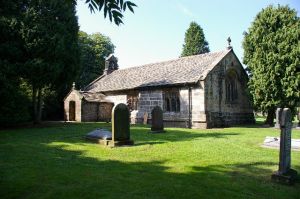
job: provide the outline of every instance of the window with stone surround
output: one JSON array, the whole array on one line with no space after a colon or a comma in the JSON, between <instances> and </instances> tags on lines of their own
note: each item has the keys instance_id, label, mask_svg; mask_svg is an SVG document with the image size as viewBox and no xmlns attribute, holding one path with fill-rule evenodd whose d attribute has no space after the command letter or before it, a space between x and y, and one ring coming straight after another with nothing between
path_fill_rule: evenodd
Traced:
<instances>
[{"instance_id":1,"label":"window with stone surround","mask_svg":"<svg viewBox=\"0 0 300 199\"><path fill-rule=\"evenodd\" d=\"M130 111L137 110L138 100L138 94L129 94L131 95L127 95L127 105Z\"/></svg>"},{"instance_id":2,"label":"window with stone surround","mask_svg":"<svg viewBox=\"0 0 300 199\"><path fill-rule=\"evenodd\" d=\"M232 69L232 70L227 71L225 79L226 103L234 103L238 99L237 82L237 75L236 71Z\"/></svg>"},{"instance_id":3,"label":"window with stone surround","mask_svg":"<svg viewBox=\"0 0 300 199\"><path fill-rule=\"evenodd\" d=\"M164 112L180 112L180 98L179 91L169 90L171 91L165 91L163 92L164 106Z\"/></svg>"}]
</instances>

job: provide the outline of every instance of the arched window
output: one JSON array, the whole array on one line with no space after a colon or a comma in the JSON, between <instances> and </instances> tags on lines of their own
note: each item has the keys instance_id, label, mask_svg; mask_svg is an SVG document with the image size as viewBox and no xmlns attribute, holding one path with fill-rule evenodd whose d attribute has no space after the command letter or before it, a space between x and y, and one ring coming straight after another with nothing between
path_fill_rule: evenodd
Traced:
<instances>
[{"instance_id":1,"label":"arched window","mask_svg":"<svg viewBox=\"0 0 300 199\"><path fill-rule=\"evenodd\" d=\"M237 85L237 74L235 70L231 70L227 71L225 79L225 84L226 98L226 102L229 103L235 102L238 98Z\"/></svg>"},{"instance_id":2,"label":"arched window","mask_svg":"<svg viewBox=\"0 0 300 199\"><path fill-rule=\"evenodd\" d=\"M164 99L164 111L169 112L180 112L180 100L179 91L165 91L163 95Z\"/></svg>"}]
</instances>

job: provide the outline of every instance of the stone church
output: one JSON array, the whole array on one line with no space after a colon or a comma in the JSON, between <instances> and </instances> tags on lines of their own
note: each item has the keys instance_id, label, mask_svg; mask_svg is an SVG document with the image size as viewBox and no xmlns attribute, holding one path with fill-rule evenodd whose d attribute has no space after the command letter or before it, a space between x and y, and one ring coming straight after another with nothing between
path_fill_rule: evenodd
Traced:
<instances>
[{"instance_id":1,"label":"stone church","mask_svg":"<svg viewBox=\"0 0 300 199\"><path fill-rule=\"evenodd\" d=\"M132 123L142 123L144 114L148 112L148 123L151 123L151 110L156 106L160 106L164 112L163 117L165 126L177 127L200 128L207 128L222 127L239 124L253 123L254 119L253 110L247 92L247 86L248 76L234 52L229 46L226 50L191 56L183 57L177 59L134 67L123 69L118 69L118 59L111 54L106 60L104 74L97 78L82 90L76 90L74 86L64 100L65 118L68 121L110 121L112 107L119 103L123 103L127 104L131 112L131 119Z\"/></svg>"}]
</instances>

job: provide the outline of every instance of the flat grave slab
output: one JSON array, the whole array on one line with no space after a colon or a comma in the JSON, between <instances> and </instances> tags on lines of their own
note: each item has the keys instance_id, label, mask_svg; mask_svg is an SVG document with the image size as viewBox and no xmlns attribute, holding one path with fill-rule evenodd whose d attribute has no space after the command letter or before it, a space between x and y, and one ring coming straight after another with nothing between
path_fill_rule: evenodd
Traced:
<instances>
[{"instance_id":1,"label":"flat grave slab","mask_svg":"<svg viewBox=\"0 0 300 199\"><path fill-rule=\"evenodd\" d=\"M263 145L262 143L262 147L272 148L279 149L280 149L280 138L278 137L273 137L267 136L265 139ZM291 148L292 150L296 150L300 151L300 139L291 139Z\"/></svg>"}]
</instances>

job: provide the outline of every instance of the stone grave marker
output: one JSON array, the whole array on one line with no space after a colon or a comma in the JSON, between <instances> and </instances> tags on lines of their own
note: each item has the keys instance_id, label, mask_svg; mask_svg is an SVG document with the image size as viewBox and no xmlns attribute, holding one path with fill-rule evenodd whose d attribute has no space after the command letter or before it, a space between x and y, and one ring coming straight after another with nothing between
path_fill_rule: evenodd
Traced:
<instances>
[{"instance_id":1,"label":"stone grave marker","mask_svg":"<svg viewBox=\"0 0 300 199\"><path fill-rule=\"evenodd\" d=\"M277 108L276 110L275 123L275 127L273 128L278 128L279 130L280 126L280 120L279 122L280 118L279 118L282 111L282 109L281 108Z\"/></svg>"},{"instance_id":2,"label":"stone grave marker","mask_svg":"<svg viewBox=\"0 0 300 199\"><path fill-rule=\"evenodd\" d=\"M297 175L297 173L295 170L291 169L291 139L292 119L292 115L290 109L286 108L282 109L278 108L276 112L279 112L279 121L281 134L280 135L280 144L279 163L279 167L278 171L273 174L272 175L272 180L276 182L284 183L285 184L289 184L289 185L294 183Z\"/></svg>"},{"instance_id":3,"label":"stone grave marker","mask_svg":"<svg viewBox=\"0 0 300 199\"><path fill-rule=\"evenodd\" d=\"M163 112L160 106L156 106L152 109L151 114L151 119L152 123L151 128L151 133L161 133L166 131L164 131L163 116Z\"/></svg>"},{"instance_id":4,"label":"stone grave marker","mask_svg":"<svg viewBox=\"0 0 300 199\"><path fill-rule=\"evenodd\" d=\"M128 107L124 104L120 103L122 104L118 104L113 108L112 113L112 132L107 131L109 130L101 129L97 129L91 132L86 135L86 139L101 144L112 147L126 145L133 145L133 141L131 140L130 139L130 113Z\"/></svg>"},{"instance_id":5,"label":"stone grave marker","mask_svg":"<svg viewBox=\"0 0 300 199\"><path fill-rule=\"evenodd\" d=\"M130 113L128 108L126 104L120 103L115 106L112 111L112 142L108 144L111 146L130 145L132 145L134 141L130 140Z\"/></svg>"},{"instance_id":6,"label":"stone grave marker","mask_svg":"<svg viewBox=\"0 0 300 199\"><path fill-rule=\"evenodd\" d=\"M143 124L146 125L148 120L148 112L145 112L143 118Z\"/></svg>"}]
</instances>

